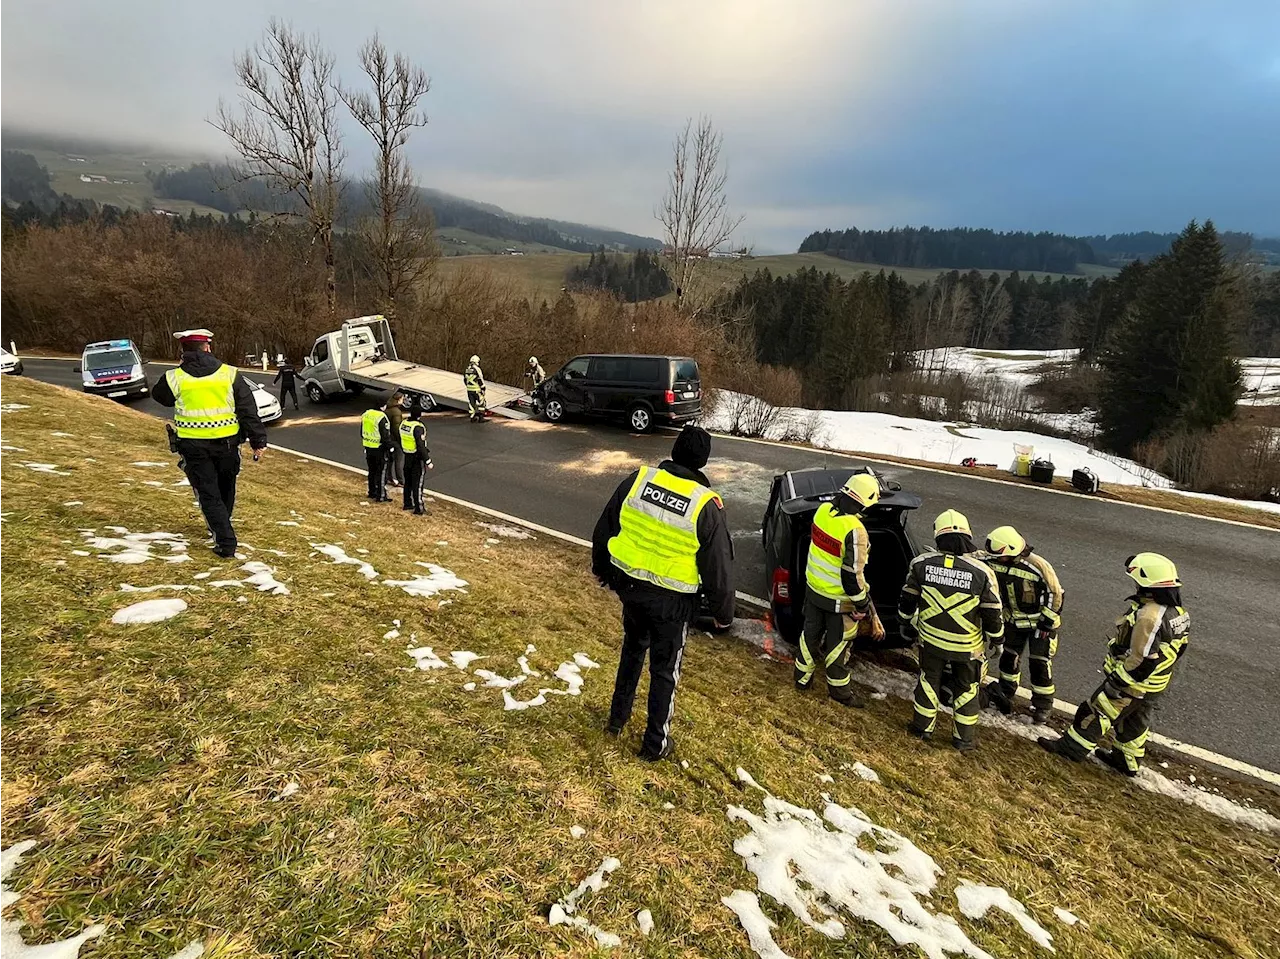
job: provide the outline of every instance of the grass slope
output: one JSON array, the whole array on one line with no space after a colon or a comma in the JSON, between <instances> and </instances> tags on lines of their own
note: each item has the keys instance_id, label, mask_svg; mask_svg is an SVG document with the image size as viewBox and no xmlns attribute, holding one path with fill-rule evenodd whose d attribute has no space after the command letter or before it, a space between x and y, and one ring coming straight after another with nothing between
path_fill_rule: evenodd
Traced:
<instances>
[{"instance_id":1,"label":"grass slope","mask_svg":"<svg viewBox=\"0 0 1280 959\"><path fill-rule=\"evenodd\" d=\"M745 934L719 897L756 886L732 848L746 828L725 818L728 804L760 805L733 775L739 765L781 798L819 809L821 791L911 838L945 869L932 907L959 916L951 891L962 877L1009 888L1053 934L1059 957L1275 956L1280 936L1277 841L1147 793L1100 769L1064 765L1024 741L984 730L981 750L971 758L909 740L902 731L910 706L892 698L855 713L792 690L786 670L730 639L692 638L685 660L675 728L682 765L638 762L638 722L617 742L602 735L620 629L617 602L593 583L580 550L545 540L488 542L473 513L438 504L421 520L392 507L363 506L360 478L277 453L243 469L236 521L248 556L271 564L291 595L207 587L211 580L245 575L202 548L203 527L184 488L175 469L139 469L130 462L168 460L158 424L142 414L40 383L6 380L3 401L29 407L3 413L4 457L3 827L6 845L31 837L40 843L11 879L29 940L50 941L102 920L109 930L92 948L93 957L162 957L200 937L216 959L276 956L592 956L600 952L581 932L547 926L545 910L611 854L623 860L609 887L582 900L581 914L623 937L623 955L750 957ZM404 650L409 633L442 655L463 648L491 657L478 665L512 676L528 642L532 666L545 675L578 651L595 658L581 698L555 697L543 708L503 713L499 690L464 691L459 670L416 671ZM190 563L122 565L76 554L84 528L182 532L192 540ZM850 938L829 941L765 898L779 944L792 956L910 957L877 927L848 918ZM335 543L398 579L437 561L472 583L468 592L418 599L310 553L309 542ZM1043 954L1011 921L994 916L960 923L981 946L1000 959ZM179 617L153 626L112 626L110 615L130 601L180 594L191 606ZM124 584L207 584L201 592L120 594ZM867 783L840 768L860 760L880 772L883 783ZM1052 906L1069 908L1089 924L1069 927L1053 920ZM649 907L657 928L642 939L633 917ZM31 472L22 462L55 463L68 477ZM382 638L396 617L403 637ZM298 793L273 802L293 780Z\"/></svg>"}]
</instances>

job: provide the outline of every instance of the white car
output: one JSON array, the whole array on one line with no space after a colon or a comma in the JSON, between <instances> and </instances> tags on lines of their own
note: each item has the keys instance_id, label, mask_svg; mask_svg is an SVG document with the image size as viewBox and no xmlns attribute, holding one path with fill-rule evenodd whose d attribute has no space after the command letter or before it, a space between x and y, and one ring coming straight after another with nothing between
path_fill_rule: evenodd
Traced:
<instances>
[{"instance_id":1,"label":"white car","mask_svg":"<svg viewBox=\"0 0 1280 959\"><path fill-rule=\"evenodd\" d=\"M278 399L261 383L246 377L251 387L261 421L265 423L274 421L282 417L283 411Z\"/></svg>"},{"instance_id":2,"label":"white car","mask_svg":"<svg viewBox=\"0 0 1280 959\"><path fill-rule=\"evenodd\" d=\"M17 356L16 345L11 343L9 348L0 347L0 374L23 375L23 365L19 356Z\"/></svg>"}]
</instances>

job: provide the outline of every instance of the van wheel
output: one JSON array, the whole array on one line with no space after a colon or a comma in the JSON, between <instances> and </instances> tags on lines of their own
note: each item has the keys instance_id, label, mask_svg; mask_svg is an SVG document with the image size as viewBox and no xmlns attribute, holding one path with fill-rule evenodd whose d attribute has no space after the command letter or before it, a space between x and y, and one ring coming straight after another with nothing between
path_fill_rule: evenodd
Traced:
<instances>
[{"instance_id":1,"label":"van wheel","mask_svg":"<svg viewBox=\"0 0 1280 959\"><path fill-rule=\"evenodd\" d=\"M326 397L324 392L318 384L313 383L306 386L306 393L310 402L317 404L325 402Z\"/></svg>"},{"instance_id":2,"label":"van wheel","mask_svg":"<svg viewBox=\"0 0 1280 959\"><path fill-rule=\"evenodd\" d=\"M549 422L558 423L563 419L565 411L561 400L557 398L551 398L546 403L543 412L545 417Z\"/></svg>"},{"instance_id":3,"label":"van wheel","mask_svg":"<svg viewBox=\"0 0 1280 959\"><path fill-rule=\"evenodd\" d=\"M646 433L652 428L653 422L653 418L652 413L648 407L639 404L631 408L628 415L628 420L631 427L634 431L641 433Z\"/></svg>"}]
</instances>

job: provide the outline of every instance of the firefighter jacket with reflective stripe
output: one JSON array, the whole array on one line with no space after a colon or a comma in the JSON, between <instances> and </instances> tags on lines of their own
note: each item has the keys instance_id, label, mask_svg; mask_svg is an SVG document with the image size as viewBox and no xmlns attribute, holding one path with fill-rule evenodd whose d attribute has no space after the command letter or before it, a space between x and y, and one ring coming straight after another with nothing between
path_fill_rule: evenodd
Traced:
<instances>
[{"instance_id":1,"label":"firefighter jacket with reflective stripe","mask_svg":"<svg viewBox=\"0 0 1280 959\"><path fill-rule=\"evenodd\" d=\"M902 619L914 625L922 642L954 656L980 658L984 655L984 634L987 643L997 643L1003 634L1004 624L996 574L975 554L959 555L930 550L912 560L899 602L899 611Z\"/></svg>"},{"instance_id":2,"label":"firefighter jacket with reflective stripe","mask_svg":"<svg viewBox=\"0 0 1280 959\"><path fill-rule=\"evenodd\" d=\"M464 384L467 391L474 392L481 392L484 388L484 379L482 370L480 366L475 364L469 364L464 371Z\"/></svg>"},{"instance_id":3,"label":"firefighter jacket with reflective stripe","mask_svg":"<svg viewBox=\"0 0 1280 959\"><path fill-rule=\"evenodd\" d=\"M1038 554L1030 553L1021 557L1010 557L988 554L982 556L983 561L996 574L1006 624L1021 630L1036 628L1051 632L1059 629L1064 598L1064 590L1052 565Z\"/></svg>"},{"instance_id":4,"label":"firefighter jacket with reflective stripe","mask_svg":"<svg viewBox=\"0 0 1280 959\"><path fill-rule=\"evenodd\" d=\"M1131 695L1138 697L1161 693L1167 689L1176 663L1185 650L1190 638L1190 615L1184 607L1166 607L1147 597L1130 599L1127 611L1117 620L1115 635L1109 645L1109 654L1104 669L1105 675Z\"/></svg>"},{"instance_id":5,"label":"firefighter jacket with reflective stripe","mask_svg":"<svg viewBox=\"0 0 1280 959\"><path fill-rule=\"evenodd\" d=\"M389 435L389 421L386 413L377 409L366 410L362 416L361 427L363 447L370 449L379 448L385 444Z\"/></svg>"},{"instance_id":6,"label":"firefighter jacket with reflective stripe","mask_svg":"<svg viewBox=\"0 0 1280 959\"><path fill-rule=\"evenodd\" d=\"M209 376L193 376L181 368L170 369L165 376L175 400L174 425L179 438L196 439L218 439L236 436L240 431L233 388L237 372L234 367L223 363Z\"/></svg>"},{"instance_id":7,"label":"firefighter jacket with reflective stripe","mask_svg":"<svg viewBox=\"0 0 1280 959\"><path fill-rule=\"evenodd\" d=\"M700 583L697 555L701 546L697 530L698 517L704 508L719 497L713 490L695 481L679 477L663 469L644 467L639 472L620 509L620 531L608 541L608 549L613 565L629 577L680 593L691 594L699 591Z\"/></svg>"},{"instance_id":8,"label":"firefighter jacket with reflective stripe","mask_svg":"<svg viewBox=\"0 0 1280 959\"><path fill-rule=\"evenodd\" d=\"M806 581L812 596L823 609L843 613L866 608L869 597L864 571L869 552L869 537L861 519L855 514L839 512L832 503L825 503L818 508L812 523L806 570Z\"/></svg>"}]
</instances>

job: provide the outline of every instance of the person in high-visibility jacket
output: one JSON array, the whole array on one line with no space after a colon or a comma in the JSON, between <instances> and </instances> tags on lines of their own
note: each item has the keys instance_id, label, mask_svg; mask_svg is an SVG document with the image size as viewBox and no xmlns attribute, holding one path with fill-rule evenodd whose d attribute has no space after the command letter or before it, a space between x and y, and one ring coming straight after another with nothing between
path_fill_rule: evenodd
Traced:
<instances>
[{"instance_id":1,"label":"person in high-visibility jacket","mask_svg":"<svg viewBox=\"0 0 1280 959\"><path fill-rule=\"evenodd\" d=\"M160 404L174 409L175 445L180 461L198 501L214 543L214 552L222 558L234 557L237 547L237 537L231 522L241 461L239 447L246 436L258 462L267 446L267 437L249 381L233 366L221 362L211 353L212 332L204 328L175 333L183 350L181 364L156 382L151 395Z\"/></svg>"},{"instance_id":2,"label":"person in high-visibility jacket","mask_svg":"<svg viewBox=\"0 0 1280 959\"><path fill-rule=\"evenodd\" d=\"M546 375L544 370L536 356L530 356L524 376L532 380L532 384L535 389L545 381Z\"/></svg>"},{"instance_id":3,"label":"person in high-visibility jacket","mask_svg":"<svg viewBox=\"0 0 1280 959\"><path fill-rule=\"evenodd\" d=\"M1079 705L1072 725L1061 738L1040 737L1040 746L1074 761L1083 760L1109 732L1113 734L1112 749L1098 752L1103 762L1125 775L1136 777L1144 754L1154 706L1167 690L1177 663L1185 652L1190 639L1191 620L1181 600L1181 584L1175 564L1162 554L1147 552L1130 557L1125 564L1126 575L1138 586L1136 592L1128 598L1127 608L1117 621L1103 668L1104 680L1087 701Z\"/></svg>"},{"instance_id":4,"label":"person in high-visibility jacket","mask_svg":"<svg viewBox=\"0 0 1280 959\"><path fill-rule=\"evenodd\" d=\"M867 696L851 684L847 663L858 622L867 617L870 605L870 593L864 570L869 557L869 536L860 516L880 500L880 486L876 478L868 474L855 474L844 484L833 502L821 504L813 518L807 559L803 630L793 672L795 687L807 690L820 664L824 669L829 697L844 706L865 707Z\"/></svg>"},{"instance_id":5,"label":"person in high-visibility jacket","mask_svg":"<svg viewBox=\"0 0 1280 959\"><path fill-rule=\"evenodd\" d=\"M606 732L617 737L629 720L647 651L650 676L647 724L639 754L642 759L656 761L668 756L674 747L671 732L675 695L688 628L704 603L718 626L726 629L732 623L735 599L732 581L733 548L721 500L702 471L710 455L711 435L690 425L677 436L669 460L634 472L621 482L599 518L593 533L592 568L601 585L615 589L623 605L623 642Z\"/></svg>"},{"instance_id":6,"label":"person in high-visibility jacket","mask_svg":"<svg viewBox=\"0 0 1280 959\"><path fill-rule=\"evenodd\" d=\"M399 442L405 458L405 482L403 492L403 510L411 510L417 515L424 515L426 511L423 499L423 488L426 470L433 468L427 443L427 427L420 421L423 411L421 403L414 403L399 426Z\"/></svg>"},{"instance_id":7,"label":"person in high-visibility jacket","mask_svg":"<svg viewBox=\"0 0 1280 959\"><path fill-rule=\"evenodd\" d=\"M914 696L914 714L907 731L922 739L931 740L936 725L944 674L950 667L953 696L953 746L964 753L976 747L979 708L979 684L988 646L1000 643L1004 626L996 575L976 554L968 518L950 508L936 518L934 528L936 549L913 558L899 600L899 615L904 635L919 639L919 673Z\"/></svg>"},{"instance_id":8,"label":"person in high-visibility jacket","mask_svg":"<svg viewBox=\"0 0 1280 959\"><path fill-rule=\"evenodd\" d=\"M387 402L378 407L364 411L361 421L361 436L366 458L367 472L368 497L375 502L390 502L386 486L386 462L392 448L393 437L389 418L387 414ZM394 439L398 443L398 436Z\"/></svg>"},{"instance_id":9,"label":"person in high-visibility jacket","mask_svg":"<svg viewBox=\"0 0 1280 959\"><path fill-rule=\"evenodd\" d=\"M998 682L987 685L988 700L1004 713L1009 715L1020 683L1023 651L1027 650L1032 691L1031 703L1034 721L1039 724L1046 723L1051 715L1056 689L1053 678L1052 661L1057 649L1064 597L1064 590L1052 565L1032 548L1013 526L1002 526L991 531L986 539L983 560L996 574L1004 610L1005 627Z\"/></svg>"},{"instance_id":10,"label":"person in high-visibility jacket","mask_svg":"<svg viewBox=\"0 0 1280 959\"><path fill-rule=\"evenodd\" d=\"M486 388L483 372L480 366L480 356L472 355L463 375L464 385L467 392L469 415L472 422L483 422L487 413L486 400Z\"/></svg>"}]
</instances>

